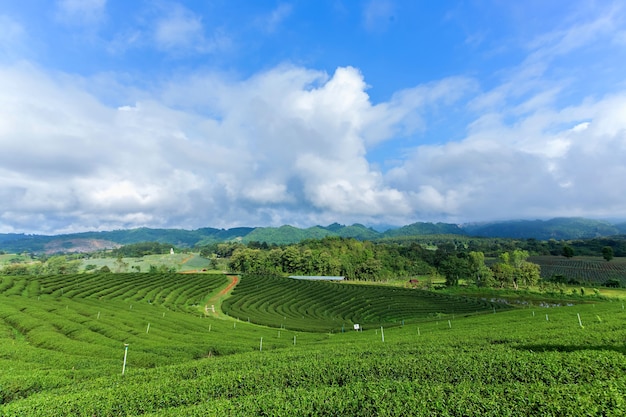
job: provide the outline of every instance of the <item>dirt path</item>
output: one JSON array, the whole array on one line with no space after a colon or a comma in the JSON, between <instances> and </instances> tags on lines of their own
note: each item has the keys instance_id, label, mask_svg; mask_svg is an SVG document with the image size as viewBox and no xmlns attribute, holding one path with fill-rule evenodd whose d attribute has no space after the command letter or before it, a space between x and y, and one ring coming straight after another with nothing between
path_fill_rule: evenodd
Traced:
<instances>
[{"instance_id":1,"label":"dirt path","mask_svg":"<svg viewBox=\"0 0 626 417\"><path fill-rule=\"evenodd\" d=\"M206 302L204 311L205 315L209 315L213 317L220 317L220 310L222 299L225 296L236 286L239 280L239 277L235 275L230 275L226 277L230 280L228 285L213 296Z\"/></svg>"}]
</instances>

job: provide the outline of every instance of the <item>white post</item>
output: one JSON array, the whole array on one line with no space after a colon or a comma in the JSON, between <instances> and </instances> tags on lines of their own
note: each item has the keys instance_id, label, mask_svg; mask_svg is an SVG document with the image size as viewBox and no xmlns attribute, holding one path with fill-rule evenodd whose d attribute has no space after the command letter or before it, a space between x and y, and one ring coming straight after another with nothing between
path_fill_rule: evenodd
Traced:
<instances>
[{"instance_id":1,"label":"white post","mask_svg":"<svg viewBox=\"0 0 626 417\"><path fill-rule=\"evenodd\" d=\"M164 318L165 317L165 313L164 311L162 317Z\"/></svg>"},{"instance_id":2,"label":"white post","mask_svg":"<svg viewBox=\"0 0 626 417\"><path fill-rule=\"evenodd\" d=\"M384 337L384 331L382 325L381 327L381 334L382 342L386 341L385 340Z\"/></svg>"},{"instance_id":3,"label":"white post","mask_svg":"<svg viewBox=\"0 0 626 417\"><path fill-rule=\"evenodd\" d=\"M123 374L124 376L126 364L127 359L127 355L128 349L129 344L124 344L125 350L123 362L122 376Z\"/></svg>"},{"instance_id":4,"label":"white post","mask_svg":"<svg viewBox=\"0 0 626 417\"><path fill-rule=\"evenodd\" d=\"M209 326L209 332L211 332L211 323Z\"/></svg>"},{"instance_id":5,"label":"white post","mask_svg":"<svg viewBox=\"0 0 626 417\"><path fill-rule=\"evenodd\" d=\"M535 311L532 311L532 316L535 317Z\"/></svg>"},{"instance_id":6,"label":"white post","mask_svg":"<svg viewBox=\"0 0 626 417\"><path fill-rule=\"evenodd\" d=\"M236 322L233 322L233 328L236 328Z\"/></svg>"},{"instance_id":7,"label":"white post","mask_svg":"<svg viewBox=\"0 0 626 417\"><path fill-rule=\"evenodd\" d=\"M449 328L451 328L451 322L452 321L448 320Z\"/></svg>"},{"instance_id":8,"label":"white post","mask_svg":"<svg viewBox=\"0 0 626 417\"><path fill-rule=\"evenodd\" d=\"M583 327L582 322L580 316L580 315L581 314L577 313L579 324L582 329Z\"/></svg>"},{"instance_id":9,"label":"white post","mask_svg":"<svg viewBox=\"0 0 626 417\"><path fill-rule=\"evenodd\" d=\"M546 316L546 321L549 321L549 318L547 313Z\"/></svg>"},{"instance_id":10,"label":"white post","mask_svg":"<svg viewBox=\"0 0 626 417\"><path fill-rule=\"evenodd\" d=\"M258 350L262 351L263 342L263 338L261 336L260 343L260 349Z\"/></svg>"},{"instance_id":11,"label":"white post","mask_svg":"<svg viewBox=\"0 0 626 417\"><path fill-rule=\"evenodd\" d=\"M419 327L417 328L418 336L420 336L420 328Z\"/></svg>"},{"instance_id":12,"label":"white post","mask_svg":"<svg viewBox=\"0 0 626 417\"><path fill-rule=\"evenodd\" d=\"M101 318L100 317L100 312L98 312L97 319Z\"/></svg>"},{"instance_id":13,"label":"white post","mask_svg":"<svg viewBox=\"0 0 626 417\"><path fill-rule=\"evenodd\" d=\"M150 328L150 323L148 323L146 331L146 333L148 333Z\"/></svg>"},{"instance_id":14,"label":"white post","mask_svg":"<svg viewBox=\"0 0 626 417\"><path fill-rule=\"evenodd\" d=\"M294 334L293 343L294 347L296 344L296 337Z\"/></svg>"}]
</instances>

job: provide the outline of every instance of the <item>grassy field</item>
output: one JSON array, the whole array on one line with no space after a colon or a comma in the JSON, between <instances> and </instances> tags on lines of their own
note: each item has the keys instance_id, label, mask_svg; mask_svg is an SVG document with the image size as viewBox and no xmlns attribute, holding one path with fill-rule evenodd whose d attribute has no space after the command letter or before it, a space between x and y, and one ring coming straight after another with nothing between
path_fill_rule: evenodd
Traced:
<instances>
[{"instance_id":1,"label":"grassy field","mask_svg":"<svg viewBox=\"0 0 626 417\"><path fill-rule=\"evenodd\" d=\"M0 415L5 416L338 416L436 416L529 416L626 415L626 313L622 301L610 301L591 295L570 302L530 303L470 316L448 313L424 321L419 317L397 326L402 305L442 302L435 310L443 313L448 306L481 305L487 301L450 296L423 300L418 290L384 287L331 284L330 291L303 281L278 281L244 276L229 301L248 309L252 319L263 313L273 319L281 304L303 323L310 319L315 332L261 326L231 317L219 319L202 314L202 305L229 283L223 275L137 274L132 273L41 277L0 277ZM389 306L384 326L372 323L363 331L327 332L317 327L324 317L329 321L346 320L345 305L365 297ZM125 342L129 345L125 375L121 375ZM276 302L276 289L282 286L289 297ZM411 292L419 295L409 301L400 301ZM303 299L316 304L297 305Z\"/></svg>"}]
</instances>

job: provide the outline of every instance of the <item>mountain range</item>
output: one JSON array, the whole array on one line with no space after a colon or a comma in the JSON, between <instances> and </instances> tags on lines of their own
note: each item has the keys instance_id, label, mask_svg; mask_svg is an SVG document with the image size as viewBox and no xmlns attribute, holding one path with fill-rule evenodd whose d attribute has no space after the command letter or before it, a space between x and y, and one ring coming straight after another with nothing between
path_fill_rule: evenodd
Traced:
<instances>
[{"instance_id":1,"label":"mountain range","mask_svg":"<svg viewBox=\"0 0 626 417\"><path fill-rule=\"evenodd\" d=\"M380 231L360 224L346 225L335 223L328 226L316 226L304 229L286 225L278 227L240 227L228 229L204 228L193 230L140 228L121 230L55 235L0 234L0 250L11 253L27 251L37 253L88 252L121 246L126 244L151 241L170 244L179 247L192 247L237 240L244 243L255 242L265 242L269 244L287 244L296 243L306 239L318 239L329 236L336 236L376 241L382 239L389 239L429 235L454 235L525 239L525 238L566 240L581 239L626 234L626 223L611 223L607 221L578 218L556 218L549 220L519 220L485 223L470 223L461 225L446 223L419 222L397 228Z\"/></svg>"}]
</instances>

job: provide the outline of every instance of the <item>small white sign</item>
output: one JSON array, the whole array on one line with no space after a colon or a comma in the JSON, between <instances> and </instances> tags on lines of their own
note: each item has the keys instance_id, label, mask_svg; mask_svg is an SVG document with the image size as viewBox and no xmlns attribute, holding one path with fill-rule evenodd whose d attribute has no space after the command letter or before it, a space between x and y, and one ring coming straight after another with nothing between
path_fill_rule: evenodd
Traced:
<instances>
[{"instance_id":1,"label":"small white sign","mask_svg":"<svg viewBox=\"0 0 626 417\"><path fill-rule=\"evenodd\" d=\"M354 324L354 330L358 330L360 329L360 325L358 324Z\"/></svg>"}]
</instances>

